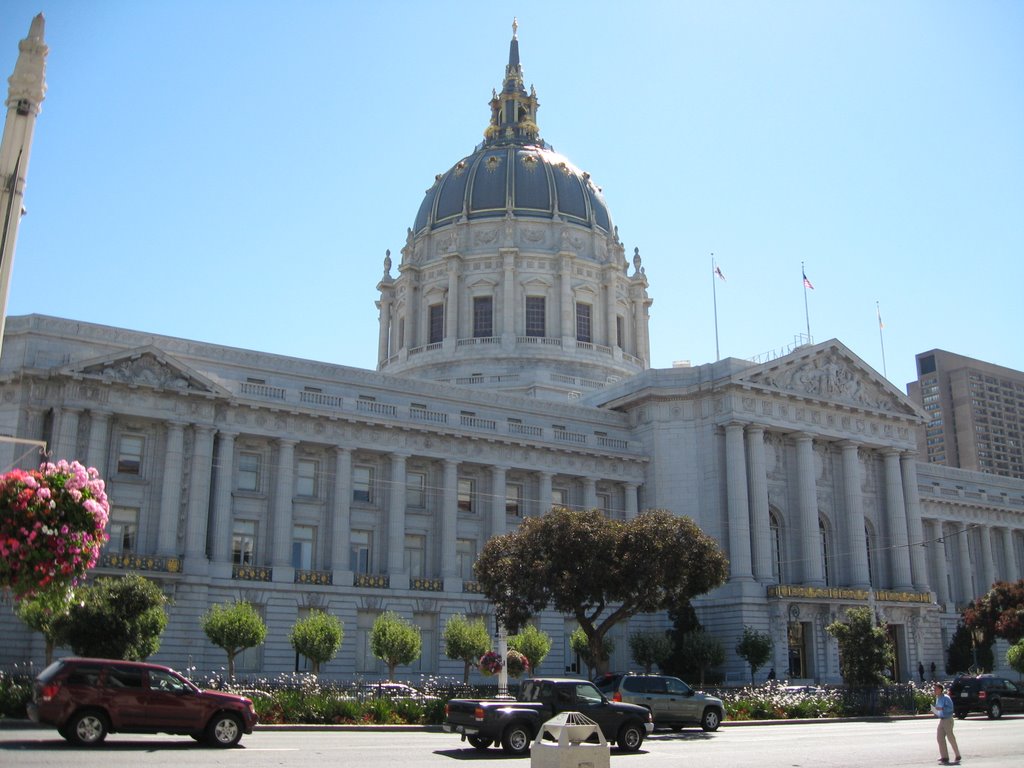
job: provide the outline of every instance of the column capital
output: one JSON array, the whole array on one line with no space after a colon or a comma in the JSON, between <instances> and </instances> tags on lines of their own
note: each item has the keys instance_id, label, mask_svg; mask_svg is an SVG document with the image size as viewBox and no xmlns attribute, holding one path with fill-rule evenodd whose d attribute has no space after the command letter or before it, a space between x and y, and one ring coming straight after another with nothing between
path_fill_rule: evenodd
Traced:
<instances>
[{"instance_id":1,"label":"column capital","mask_svg":"<svg viewBox=\"0 0 1024 768\"><path fill-rule=\"evenodd\" d=\"M394 460L400 459L404 461L410 458L413 454L408 451L392 451L387 455Z\"/></svg>"},{"instance_id":2,"label":"column capital","mask_svg":"<svg viewBox=\"0 0 1024 768\"><path fill-rule=\"evenodd\" d=\"M187 426L187 422L175 419L165 419L164 424L167 428L173 430L173 429L184 430L185 426Z\"/></svg>"},{"instance_id":3,"label":"column capital","mask_svg":"<svg viewBox=\"0 0 1024 768\"><path fill-rule=\"evenodd\" d=\"M852 450L859 450L863 444L853 440L847 439L837 441L836 445L845 452Z\"/></svg>"},{"instance_id":4,"label":"column capital","mask_svg":"<svg viewBox=\"0 0 1024 768\"><path fill-rule=\"evenodd\" d=\"M294 448L300 442L299 440L281 437L276 440L277 443L281 448L288 447Z\"/></svg>"},{"instance_id":5,"label":"column capital","mask_svg":"<svg viewBox=\"0 0 1024 768\"><path fill-rule=\"evenodd\" d=\"M797 443L803 443L805 442L812 443L815 437L812 433L801 431L790 433L790 437Z\"/></svg>"},{"instance_id":6,"label":"column capital","mask_svg":"<svg viewBox=\"0 0 1024 768\"><path fill-rule=\"evenodd\" d=\"M725 431L727 432L745 429L750 423L737 420L732 420L728 422L726 422L722 425Z\"/></svg>"},{"instance_id":7,"label":"column capital","mask_svg":"<svg viewBox=\"0 0 1024 768\"><path fill-rule=\"evenodd\" d=\"M344 446L332 446L331 450L332 450L337 457L340 457L352 453L352 449L348 447Z\"/></svg>"},{"instance_id":8,"label":"column capital","mask_svg":"<svg viewBox=\"0 0 1024 768\"><path fill-rule=\"evenodd\" d=\"M901 460L908 461L915 461L920 454L916 449L905 449L900 452L900 456Z\"/></svg>"},{"instance_id":9,"label":"column capital","mask_svg":"<svg viewBox=\"0 0 1024 768\"><path fill-rule=\"evenodd\" d=\"M217 431L217 435L225 439L225 440L229 439L233 441L238 437L240 433L236 431L220 429L218 427Z\"/></svg>"},{"instance_id":10,"label":"column capital","mask_svg":"<svg viewBox=\"0 0 1024 768\"><path fill-rule=\"evenodd\" d=\"M759 433L763 435L769 428L765 425L756 422L747 424L746 429L748 434L752 436Z\"/></svg>"}]
</instances>

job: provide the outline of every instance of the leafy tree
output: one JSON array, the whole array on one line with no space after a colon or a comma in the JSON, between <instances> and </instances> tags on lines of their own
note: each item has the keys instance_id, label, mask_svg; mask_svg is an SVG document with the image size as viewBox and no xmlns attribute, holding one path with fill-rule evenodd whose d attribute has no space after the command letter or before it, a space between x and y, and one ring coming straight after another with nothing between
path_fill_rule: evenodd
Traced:
<instances>
[{"instance_id":1,"label":"leafy tree","mask_svg":"<svg viewBox=\"0 0 1024 768\"><path fill-rule=\"evenodd\" d=\"M630 635L628 639L632 660L644 668L646 674L650 674L654 665L661 666L672 653L672 643L668 636L663 633L653 632L638 632Z\"/></svg>"},{"instance_id":2,"label":"leafy tree","mask_svg":"<svg viewBox=\"0 0 1024 768\"><path fill-rule=\"evenodd\" d=\"M168 601L156 583L135 573L130 573L120 578L98 578L91 586L79 588L66 614L55 617L52 628L57 644L69 646L77 655L142 661L160 648L160 637L168 622L165 606Z\"/></svg>"},{"instance_id":3,"label":"leafy tree","mask_svg":"<svg viewBox=\"0 0 1024 768\"><path fill-rule=\"evenodd\" d=\"M985 595L974 600L963 612L963 621L968 629L980 628L984 630L987 642L997 637L1006 639L1013 644L1024 638L1024 579L1013 582L996 581Z\"/></svg>"},{"instance_id":4,"label":"leafy tree","mask_svg":"<svg viewBox=\"0 0 1024 768\"><path fill-rule=\"evenodd\" d=\"M293 625L289 637L289 641L296 652L308 658L312 663L312 674L319 674L320 665L331 660L335 657L342 642L344 634L343 623L336 616L314 609L307 617L300 619Z\"/></svg>"},{"instance_id":5,"label":"leafy tree","mask_svg":"<svg viewBox=\"0 0 1024 768\"><path fill-rule=\"evenodd\" d=\"M701 531L691 519L662 510L645 511L630 521L611 520L600 510L579 511L559 508L541 517L526 518L517 530L489 539L473 567L482 592L496 605L497 619L514 632L532 616L549 606L574 617L589 641L588 655L599 673L607 672L608 660L605 638L613 626L639 613L657 612L678 605L725 582L728 562L715 541Z\"/></svg>"},{"instance_id":6,"label":"leafy tree","mask_svg":"<svg viewBox=\"0 0 1024 768\"><path fill-rule=\"evenodd\" d=\"M508 638L508 647L522 654L527 658L531 672L535 672L543 660L551 650L552 644L550 636L535 626L528 623L519 633Z\"/></svg>"},{"instance_id":7,"label":"leafy tree","mask_svg":"<svg viewBox=\"0 0 1024 768\"><path fill-rule=\"evenodd\" d=\"M581 657L588 669L588 675L592 679L601 674L598 663L593 653L593 645L582 628L578 626L570 636L570 647L573 652ZM601 641L600 653L606 662L614 651L615 643L611 637L604 637Z\"/></svg>"},{"instance_id":8,"label":"leafy tree","mask_svg":"<svg viewBox=\"0 0 1024 768\"><path fill-rule=\"evenodd\" d=\"M689 601L685 601L669 608L668 615L673 624L673 628L668 632L672 645L672 650L670 655L661 666L663 673L680 677L686 680L696 679L700 672L699 668L686 653L686 635L692 632L702 632L703 628L697 617L696 613Z\"/></svg>"},{"instance_id":9,"label":"leafy tree","mask_svg":"<svg viewBox=\"0 0 1024 768\"><path fill-rule=\"evenodd\" d=\"M385 662L388 667L388 679L393 681L395 666L409 664L419 658L421 651L421 632L419 628L393 612L389 611L378 616L373 625L370 636L371 650L375 657Z\"/></svg>"},{"instance_id":10,"label":"leafy tree","mask_svg":"<svg viewBox=\"0 0 1024 768\"><path fill-rule=\"evenodd\" d=\"M994 643L994 639L986 639L976 647L972 632L964 623L959 622L947 650L947 656L946 673L953 674L969 670L984 671L991 671L994 667L995 659L992 647Z\"/></svg>"},{"instance_id":11,"label":"leafy tree","mask_svg":"<svg viewBox=\"0 0 1024 768\"><path fill-rule=\"evenodd\" d=\"M1020 675L1024 675L1024 640L1021 640L1009 648L1006 654L1006 658L1008 665Z\"/></svg>"},{"instance_id":12,"label":"leafy tree","mask_svg":"<svg viewBox=\"0 0 1024 768\"><path fill-rule=\"evenodd\" d=\"M846 622L836 621L826 626L826 631L838 640L839 648L840 672L846 684L852 686L870 686L887 682L885 671L892 667L894 658L893 649L885 623L876 624L872 610L866 606L846 610Z\"/></svg>"},{"instance_id":13,"label":"leafy tree","mask_svg":"<svg viewBox=\"0 0 1024 768\"><path fill-rule=\"evenodd\" d=\"M464 683L468 683L470 670L490 647L490 637L483 619L468 620L463 614L455 614L447 621L443 635L446 656L451 659L464 661Z\"/></svg>"},{"instance_id":14,"label":"leafy tree","mask_svg":"<svg viewBox=\"0 0 1024 768\"><path fill-rule=\"evenodd\" d=\"M755 678L757 670L770 660L773 648L773 641L768 633L759 631L749 626L744 626L743 633L735 649L736 653L750 664L752 685L755 684Z\"/></svg>"},{"instance_id":15,"label":"leafy tree","mask_svg":"<svg viewBox=\"0 0 1024 768\"><path fill-rule=\"evenodd\" d=\"M228 681L234 681L234 664L236 655L249 648L258 646L265 641L267 630L266 625L256 609L246 600L227 604L214 604L201 620L202 629L212 643L225 650L228 658Z\"/></svg>"},{"instance_id":16,"label":"leafy tree","mask_svg":"<svg viewBox=\"0 0 1024 768\"><path fill-rule=\"evenodd\" d=\"M681 655L689 660L689 670L693 672L699 681L699 686L703 687L706 674L709 670L724 663L726 654L721 640L701 630L683 634L677 643ZM689 673L685 676L690 680L694 680L693 676Z\"/></svg>"},{"instance_id":17,"label":"leafy tree","mask_svg":"<svg viewBox=\"0 0 1024 768\"><path fill-rule=\"evenodd\" d=\"M16 604L15 611L19 619L31 629L43 634L45 642L45 665L49 666L53 659L53 652L56 646L63 644L59 632L58 620L67 615L74 597L74 590L54 590L39 592L33 596L24 598Z\"/></svg>"}]
</instances>

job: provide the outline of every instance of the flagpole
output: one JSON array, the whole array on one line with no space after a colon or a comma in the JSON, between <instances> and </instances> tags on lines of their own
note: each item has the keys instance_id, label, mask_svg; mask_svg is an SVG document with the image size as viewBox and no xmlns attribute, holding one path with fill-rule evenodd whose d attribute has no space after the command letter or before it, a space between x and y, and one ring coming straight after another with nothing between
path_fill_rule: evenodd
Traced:
<instances>
[{"instance_id":1,"label":"flagpole","mask_svg":"<svg viewBox=\"0 0 1024 768\"><path fill-rule=\"evenodd\" d=\"M812 343L812 340L809 321L809 314L807 294L807 280L804 262L801 262L803 291L805 306L805 316L807 332L807 342L808 344Z\"/></svg>"},{"instance_id":2,"label":"flagpole","mask_svg":"<svg viewBox=\"0 0 1024 768\"><path fill-rule=\"evenodd\" d=\"M712 276L713 296L714 322L716 349L716 361L720 360L719 338L717 314L717 297L716 278L714 254L711 254L712 265L711 276Z\"/></svg>"},{"instance_id":3,"label":"flagpole","mask_svg":"<svg viewBox=\"0 0 1024 768\"><path fill-rule=\"evenodd\" d=\"M887 379L886 360L885 355L883 333L882 333L884 326L880 314L879 302L876 300L876 312L879 328L879 335L883 366L883 374Z\"/></svg>"}]
</instances>

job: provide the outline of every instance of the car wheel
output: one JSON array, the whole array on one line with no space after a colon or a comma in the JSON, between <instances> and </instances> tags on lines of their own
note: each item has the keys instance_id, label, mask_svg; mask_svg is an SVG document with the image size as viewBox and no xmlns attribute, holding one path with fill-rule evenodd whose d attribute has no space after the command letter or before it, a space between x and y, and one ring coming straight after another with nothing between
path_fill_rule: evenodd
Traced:
<instances>
[{"instance_id":1,"label":"car wheel","mask_svg":"<svg viewBox=\"0 0 1024 768\"><path fill-rule=\"evenodd\" d=\"M105 715L97 710L84 710L77 713L70 719L65 727L66 734L65 738L78 745L89 746L99 744L105 739L109 728Z\"/></svg>"},{"instance_id":2,"label":"car wheel","mask_svg":"<svg viewBox=\"0 0 1024 768\"><path fill-rule=\"evenodd\" d=\"M1003 712L1001 704L999 701L995 701L989 706L988 713L988 717L991 719L997 719L1001 717Z\"/></svg>"},{"instance_id":3,"label":"car wheel","mask_svg":"<svg viewBox=\"0 0 1024 768\"><path fill-rule=\"evenodd\" d=\"M701 726L704 731L712 732L717 730L721 722L721 716L717 708L709 707L704 712L701 719Z\"/></svg>"},{"instance_id":4,"label":"car wheel","mask_svg":"<svg viewBox=\"0 0 1024 768\"><path fill-rule=\"evenodd\" d=\"M475 736L468 736L467 738L470 744L478 751L486 751L492 744L492 739Z\"/></svg>"},{"instance_id":5,"label":"car wheel","mask_svg":"<svg viewBox=\"0 0 1024 768\"><path fill-rule=\"evenodd\" d=\"M514 723L507 727L502 737L502 748L506 753L514 755L522 755L528 753L532 735L529 726L524 723Z\"/></svg>"},{"instance_id":6,"label":"car wheel","mask_svg":"<svg viewBox=\"0 0 1024 768\"><path fill-rule=\"evenodd\" d=\"M620 731L617 738L617 746L621 751L634 752L640 749L644 738L644 728L640 723L632 722L624 725Z\"/></svg>"},{"instance_id":7,"label":"car wheel","mask_svg":"<svg viewBox=\"0 0 1024 768\"><path fill-rule=\"evenodd\" d=\"M208 743L217 747L233 747L240 741L242 734L242 727L241 722L237 715L226 713L220 713L211 720L207 728L206 735Z\"/></svg>"}]
</instances>

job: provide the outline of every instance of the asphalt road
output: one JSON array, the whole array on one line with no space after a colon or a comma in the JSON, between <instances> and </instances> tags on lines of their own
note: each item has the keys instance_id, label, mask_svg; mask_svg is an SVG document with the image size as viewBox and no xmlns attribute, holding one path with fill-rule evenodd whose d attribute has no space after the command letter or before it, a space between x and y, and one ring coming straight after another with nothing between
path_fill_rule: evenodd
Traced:
<instances>
[{"instance_id":1,"label":"asphalt road","mask_svg":"<svg viewBox=\"0 0 1024 768\"><path fill-rule=\"evenodd\" d=\"M529 758L508 758L499 749L480 754L454 736L434 731L292 730L261 730L244 737L238 749L218 750L199 745L187 737L114 735L97 748L73 748L48 728L0 727L0 766L7 768L140 768L185 768L212 766L247 768L309 768L328 765L355 768L387 768L393 766L464 768L471 766L530 766ZM690 728L680 733L658 732L647 740L638 754L621 754L612 749L611 768L846 768L852 766L927 766L936 764L935 722L927 718L882 722L846 722L723 727L713 734ZM955 724L965 766L984 768L1019 768L1024 765L1024 716L1007 716L996 722L975 716Z\"/></svg>"}]
</instances>

